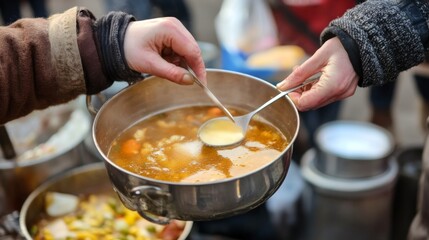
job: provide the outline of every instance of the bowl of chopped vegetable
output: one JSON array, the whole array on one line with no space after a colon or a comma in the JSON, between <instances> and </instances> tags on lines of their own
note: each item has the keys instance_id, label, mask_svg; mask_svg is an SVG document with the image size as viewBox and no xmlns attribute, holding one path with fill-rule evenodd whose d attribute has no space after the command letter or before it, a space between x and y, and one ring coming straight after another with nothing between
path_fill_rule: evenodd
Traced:
<instances>
[{"instance_id":1,"label":"bowl of chopped vegetable","mask_svg":"<svg viewBox=\"0 0 429 240\"><path fill-rule=\"evenodd\" d=\"M26 200L20 212L20 226L23 236L27 239L146 239L167 239L184 240L190 233L193 222L173 220L165 225L155 224L144 219L135 212L125 208L117 197L112 188L103 163L93 163L72 170L45 183L32 192Z\"/></svg>"}]
</instances>

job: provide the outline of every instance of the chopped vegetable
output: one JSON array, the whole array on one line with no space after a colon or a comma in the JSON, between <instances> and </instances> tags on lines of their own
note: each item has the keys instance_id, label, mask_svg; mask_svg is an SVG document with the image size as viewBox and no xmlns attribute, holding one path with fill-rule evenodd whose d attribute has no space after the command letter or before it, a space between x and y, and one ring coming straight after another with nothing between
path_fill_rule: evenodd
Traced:
<instances>
[{"instance_id":1,"label":"chopped vegetable","mask_svg":"<svg viewBox=\"0 0 429 240\"><path fill-rule=\"evenodd\" d=\"M54 217L62 216L63 215L68 214L75 211L77 207L79 202L79 198L73 195L69 194L51 192L46 194L45 202L46 204L46 211L49 216Z\"/></svg>"},{"instance_id":2,"label":"chopped vegetable","mask_svg":"<svg viewBox=\"0 0 429 240\"><path fill-rule=\"evenodd\" d=\"M73 211L62 217L47 218L43 219L36 225L31 228L35 240L54 240L58 239L77 240L96 240L100 239L109 240L125 239L126 240L152 240L175 239L183 232L184 226L181 221L173 220L169 225L158 225L141 218L139 214L126 208L121 204L118 198L108 195L91 195L84 198L78 198L77 196L71 195L79 200L77 208ZM164 230L171 224L182 226L175 231L176 238L171 238L171 234ZM50 193L46 197L46 201L52 201L52 196L58 196L59 193Z\"/></svg>"},{"instance_id":3,"label":"chopped vegetable","mask_svg":"<svg viewBox=\"0 0 429 240\"><path fill-rule=\"evenodd\" d=\"M139 152L141 145L137 140L133 139L128 139L128 140L124 142L121 149L124 154L130 155L139 153Z\"/></svg>"},{"instance_id":4,"label":"chopped vegetable","mask_svg":"<svg viewBox=\"0 0 429 240\"><path fill-rule=\"evenodd\" d=\"M212 116L215 117L222 116L223 114L222 110L217 107L211 107L213 108L209 108L207 112L207 113L211 118Z\"/></svg>"}]
</instances>

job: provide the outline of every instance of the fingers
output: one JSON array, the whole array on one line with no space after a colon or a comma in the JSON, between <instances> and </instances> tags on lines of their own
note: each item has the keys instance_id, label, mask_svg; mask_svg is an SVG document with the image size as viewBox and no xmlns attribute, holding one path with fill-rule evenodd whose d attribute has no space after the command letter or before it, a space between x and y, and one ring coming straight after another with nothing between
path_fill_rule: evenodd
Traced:
<instances>
[{"instance_id":1,"label":"fingers","mask_svg":"<svg viewBox=\"0 0 429 240\"><path fill-rule=\"evenodd\" d=\"M189 31L175 18L166 18L172 21L173 24L170 29L169 34L173 34L171 40L171 46L165 45L164 47L170 48L174 54L179 56L185 60L186 62L199 78L203 83L206 83L206 76L205 65L201 55L201 51L196 41ZM177 63L174 64L178 65Z\"/></svg>"},{"instance_id":2,"label":"fingers","mask_svg":"<svg viewBox=\"0 0 429 240\"><path fill-rule=\"evenodd\" d=\"M277 85L278 89L283 91L295 86L303 82L308 78L318 72L323 73L317 83L313 83L310 89L301 89L289 94L290 97L300 111L305 111L318 108L326 105L335 101L341 100L353 95L357 87L359 77L355 72L347 53L340 42L336 37L329 40L312 56L300 66L296 67L292 73L287 78Z\"/></svg>"},{"instance_id":3,"label":"fingers","mask_svg":"<svg viewBox=\"0 0 429 240\"><path fill-rule=\"evenodd\" d=\"M350 77L340 77L336 76L322 75L319 81L314 84L308 91L290 93L289 95L295 104L297 108L301 111L306 111L319 108L327 105L333 102L347 98L351 96L355 93L357 87L358 77L354 75L350 75Z\"/></svg>"},{"instance_id":4,"label":"fingers","mask_svg":"<svg viewBox=\"0 0 429 240\"><path fill-rule=\"evenodd\" d=\"M296 66L293 71L288 77L278 84L277 83L277 87L281 90L285 90L300 84L315 74L322 71L322 70L327 64L329 57L323 53L320 48L316 53L299 66Z\"/></svg>"},{"instance_id":5,"label":"fingers","mask_svg":"<svg viewBox=\"0 0 429 240\"><path fill-rule=\"evenodd\" d=\"M166 49L171 52L171 56L178 56L185 60L203 82L206 82L206 72L200 49L197 43L189 31L176 19L169 16L164 18L160 18L134 22L130 23L125 36L124 49L126 59L129 66L136 71L150 74L162 77L180 84L193 84L192 78L188 74L186 70L178 66L178 61L174 58L165 57Z\"/></svg>"},{"instance_id":6,"label":"fingers","mask_svg":"<svg viewBox=\"0 0 429 240\"><path fill-rule=\"evenodd\" d=\"M147 57L150 57L151 60L146 65L147 72L149 72L154 75L164 78L176 83L183 85L189 85L194 83L193 79L186 69L168 61L167 61L158 54L148 54Z\"/></svg>"}]
</instances>

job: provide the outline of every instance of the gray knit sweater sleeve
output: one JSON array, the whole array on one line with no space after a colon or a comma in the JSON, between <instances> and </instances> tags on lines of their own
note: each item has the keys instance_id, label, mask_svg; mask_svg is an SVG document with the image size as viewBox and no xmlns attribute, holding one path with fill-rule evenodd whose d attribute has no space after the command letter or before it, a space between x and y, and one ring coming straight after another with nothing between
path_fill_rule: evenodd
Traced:
<instances>
[{"instance_id":1,"label":"gray knit sweater sleeve","mask_svg":"<svg viewBox=\"0 0 429 240\"><path fill-rule=\"evenodd\" d=\"M330 23L329 27L325 29L321 36L322 43L326 41L331 37L341 35L340 39L342 43L349 42L349 46L357 48L356 52L350 49L345 46L355 70L360 76L359 86L364 87L374 85L381 85L387 82L396 80L399 73L416 65L424 60L427 45L429 9L429 2L424 0L420 1L392 1L369 0L348 11L340 18L336 19ZM344 38L351 38L345 42Z\"/></svg>"}]
</instances>

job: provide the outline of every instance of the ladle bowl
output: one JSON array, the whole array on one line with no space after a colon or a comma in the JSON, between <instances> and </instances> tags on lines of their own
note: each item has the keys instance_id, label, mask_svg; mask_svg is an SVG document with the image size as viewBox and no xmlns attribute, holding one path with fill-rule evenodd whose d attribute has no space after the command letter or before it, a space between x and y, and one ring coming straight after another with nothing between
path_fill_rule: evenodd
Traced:
<instances>
[{"instance_id":1,"label":"ladle bowl","mask_svg":"<svg viewBox=\"0 0 429 240\"><path fill-rule=\"evenodd\" d=\"M205 144L209 146L218 147L225 147L237 144L242 141L245 137L250 121L257 113L276 101L288 94L311 83L312 83L320 78L321 74L318 73L297 86L281 92L277 95L266 102L256 109L246 114L239 116L233 116L233 122L225 117L220 117L211 119L206 122L199 128L198 135L200 140Z\"/></svg>"}]
</instances>

